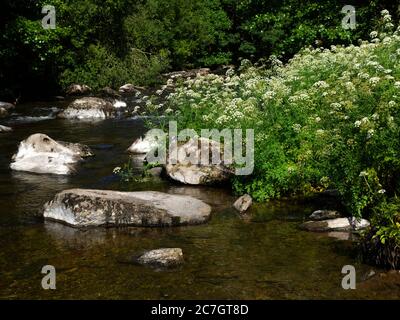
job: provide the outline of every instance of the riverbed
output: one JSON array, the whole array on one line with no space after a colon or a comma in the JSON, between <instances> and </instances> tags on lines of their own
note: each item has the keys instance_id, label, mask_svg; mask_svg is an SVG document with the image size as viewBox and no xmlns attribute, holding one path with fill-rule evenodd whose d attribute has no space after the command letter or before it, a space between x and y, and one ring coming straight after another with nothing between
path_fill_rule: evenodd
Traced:
<instances>
[{"instance_id":1,"label":"riverbed","mask_svg":"<svg viewBox=\"0 0 400 320\"><path fill-rule=\"evenodd\" d=\"M400 297L400 284L379 275L383 270L361 263L353 242L324 234L301 231L299 226L313 210L319 209L327 203L323 200L313 201L285 200L253 205L250 217L240 217L231 206L235 199L228 188L184 186L161 180L125 184L113 172L114 168L128 162L130 157L125 151L133 141L146 131L145 122L140 118L122 118L97 122L68 121L54 118L57 110L65 106L65 102L38 102L18 106L15 114L0 123L14 128L13 132L0 134L0 299L366 299L395 299ZM56 223L43 221L41 214L43 204L52 199L57 192L73 187L118 190L153 190L176 194L191 195L204 201L212 206L212 217L209 223L196 226L165 228L120 228L80 230ZM87 144L93 148L96 156L83 163L76 175L68 176L40 175L10 171L9 166L12 155L17 149L19 142L34 133L44 133L57 140ZM135 264L132 258L145 251L164 247L179 247L183 249L185 263L176 269L157 269ZM56 290L44 290L41 286L41 270L44 265L53 265L57 272ZM357 290L344 290L340 284L344 276L341 272L343 265L354 265L357 272ZM372 269L377 274L371 279L365 280ZM135 164L140 168L140 160Z\"/></svg>"}]
</instances>

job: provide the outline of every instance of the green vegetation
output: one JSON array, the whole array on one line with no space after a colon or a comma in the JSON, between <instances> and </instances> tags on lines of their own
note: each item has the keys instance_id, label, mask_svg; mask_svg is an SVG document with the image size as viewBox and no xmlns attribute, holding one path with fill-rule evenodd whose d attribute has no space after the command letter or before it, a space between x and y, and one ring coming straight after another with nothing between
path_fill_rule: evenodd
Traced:
<instances>
[{"instance_id":1,"label":"green vegetation","mask_svg":"<svg viewBox=\"0 0 400 320\"><path fill-rule=\"evenodd\" d=\"M238 194L249 193L257 200L263 201L284 195L303 194L333 188L338 190L350 214L357 217L371 217L373 229L372 241L378 238L381 245L390 244L392 253L400 247L400 203L396 195L400 192L399 178L400 174L400 113L400 26L395 32L388 10L383 10L380 32L370 32L371 41L363 41L357 46L332 46L328 48L305 48L285 65L273 55L269 61L270 68L252 66L249 60L243 60L239 74L230 69L225 76L211 75L186 81L177 91L169 96L168 101L171 117L177 119L180 128L255 128L255 170L253 175L244 178L239 176L234 178L233 187Z\"/></svg>"},{"instance_id":2,"label":"green vegetation","mask_svg":"<svg viewBox=\"0 0 400 320\"><path fill-rule=\"evenodd\" d=\"M96 89L106 86L117 87L128 82L138 85L151 85L158 82L160 73L170 70L207 66L212 67L232 63L237 64L243 57L254 61L274 54L286 61L306 45L317 43L326 47L332 44L349 44L366 37L369 30L376 24L380 9L386 8L397 15L397 5L388 0L382 1L372 0L367 3L360 1L353 3L357 10L357 29L345 31L341 26L342 15L341 8L348 3L337 0L324 1L296 0L247 0L243 1L231 0L40 0L36 1L26 0L15 1L7 0L0 4L0 17L4 23L0 27L0 99L12 99L18 96L53 94L75 82L84 83ZM45 3L56 7L56 30L44 30L40 22L44 15L40 12Z\"/></svg>"}]
</instances>

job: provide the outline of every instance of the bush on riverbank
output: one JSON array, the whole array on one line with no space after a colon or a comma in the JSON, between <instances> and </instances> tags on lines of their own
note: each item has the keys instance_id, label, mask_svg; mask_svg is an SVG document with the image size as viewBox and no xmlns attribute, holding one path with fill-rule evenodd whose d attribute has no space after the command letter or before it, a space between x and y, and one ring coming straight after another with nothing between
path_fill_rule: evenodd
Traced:
<instances>
[{"instance_id":1,"label":"bush on riverbank","mask_svg":"<svg viewBox=\"0 0 400 320\"><path fill-rule=\"evenodd\" d=\"M203 128L253 128L255 132L255 169L253 175L246 177L235 177L233 187L238 194L249 193L257 200L262 201L286 195L321 191L328 188L334 188L338 190L350 214L358 217L371 215L375 239L379 239L381 244L391 243L398 246L400 237L399 211L400 205L396 197L400 190L400 113L400 27L395 31L389 14L385 9L382 13L381 32L371 31L371 41L363 41L357 46L334 46L330 48L304 49L285 65L273 56L269 61L271 69L251 65L249 61L243 61L240 74L230 70L225 77L212 75L189 80L168 98L168 112L177 120L180 128L192 128L197 130Z\"/></svg>"}]
</instances>

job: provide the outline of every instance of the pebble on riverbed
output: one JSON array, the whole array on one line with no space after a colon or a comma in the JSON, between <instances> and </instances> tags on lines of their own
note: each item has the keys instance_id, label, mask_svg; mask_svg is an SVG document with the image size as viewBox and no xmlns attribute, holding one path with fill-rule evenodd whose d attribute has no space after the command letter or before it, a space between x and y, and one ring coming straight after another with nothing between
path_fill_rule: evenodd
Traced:
<instances>
[{"instance_id":1,"label":"pebble on riverbed","mask_svg":"<svg viewBox=\"0 0 400 320\"><path fill-rule=\"evenodd\" d=\"M173 267L179 265L183 263L183 253L181 248L160 248L162 249L157 249L145 252L144 254L137 258L137 262L144 265L149 265L159 267Z\"/></svg>"}]
</instances>

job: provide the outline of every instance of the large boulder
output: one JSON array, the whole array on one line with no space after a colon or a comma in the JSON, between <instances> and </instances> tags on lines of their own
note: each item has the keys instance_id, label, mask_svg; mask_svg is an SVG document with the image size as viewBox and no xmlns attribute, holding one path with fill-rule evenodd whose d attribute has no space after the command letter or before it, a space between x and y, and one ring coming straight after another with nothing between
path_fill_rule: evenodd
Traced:
<instances>
[{"instance_id":1,"label":"large boulder","mask_svg":"<svg viewBox=\"0 0 400 320\"><path fill-rule=\"evenodd\" d=\"M112 104L108 101L100 98L92 97L86 97L74 100L69 106L57 116L61 118L72 119L105 119L114 117L116 113L114 108Z\"/></svg>"},{"instance_id":2,"label":"large boulder","mask_svg":"<svg viewBox=\"0 0 400 320\"><path fill-rule=\"evenodd\" d=\"M0 125L0 133L2 133L11 132L12 130L12 128L6 126Z\"/></svg>"},{"instance_id":3,"label":"large boulder","mask_svg":"<svg viewBox=\"0 0 400 320\"><path fill-rule=\"evenodd\" d=\"M141 264L146 265L162 267L171 267L176 266L183 263L183 253L181 248L160 248L162 249L157 249L146 252L137 258L137 262Z\"/></svg>"},{"instance_id":4,"label":"large boulder","mask_svg":"<svg viewBox=\"0 0 400 320\"><path fill-rule=\"evenodd\" d=\"M353 217L349 218L339 218L326 220L316 221L308 221L302 224L300 228L310 231L322 232L331 231L356 231L367 228L370 224L368 220L362 219L357 219Z\"/></svg>"},{"instance_id":5,"label":"large boulder","mask_svg":"<svg viewBox=\"0 0 400 320\"><path fill-rule=\"evenodd\" d=\"M67 94L72 96L75 95L83 95L88 94L91 92L91 88L89 86L82 84L84 85L78 84L72 84L67 88L66 92Z\"/></svg>"},{"instance_id":6,"label":"large boulder","mask_svg":"<svg viewBox=\"0 0 400 320\"><path fill-rule=\"evenodd\" d=\"M187 196L165 194L165 193L149 191L137 192L124 192L101 190L72 189L63 191L57 194L54 199L44 206L44 218L61 222L76 227L105 226L149 226L156 227L167 226L190 225L205 223L210 217L211 211L211 207L200 200Z\"/></svg>"},{"instance_id":7,"label":"large boulder","mask_svg":"<svg viewBox=\"0 0 400 320\"><path fill-rule=\"evenodd\" d=\"M127 150L129 152L133 154L146 154L158 146L158 141L155 135L151 134L151 130L144 135L144 137L137 138Z\"/></svg>"},{"instance_id":8,"label":"large boulder","mask_svg":"<svg viewBox=\"0 0 400 320\"><path fill-rule=\"evenodd\" d=\"M33 134L25 140L20 143L18 151L12 158L13 161L9 167L13 170L45 174L46 173L64 175L73 173L76 169L76 165L86 157L93 155L89 147L80 144L56 141L44 134Z\"/></svg>"},{"instance_id":9,"label":"large boulder","mask_svg":"<svg viewBox=\"0 0 400 320\"><path fill-rule=\"evenodd\" d=\"M204 138L200 138L198 139L191 139L187 142L181 145L177 144L171 146L169 150L170 154L177 155L176 159L172 155L171 159L166 166L166 172L169 177L174 180L185 184L196 185L205 185L224 182L228 180L233 174L232 170L227 167L224 162L224 158L223 149L218 142ZM213 154L219 154L220 161L208 161L208 164L202 164L201 160L203 156L201 152L208 152L204 157L211 160ZM202 150L201 145L208 145L209 147Z\"/></svg>"}]
</instances>

